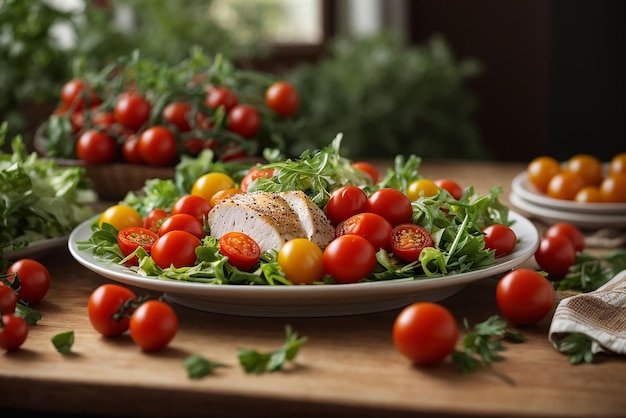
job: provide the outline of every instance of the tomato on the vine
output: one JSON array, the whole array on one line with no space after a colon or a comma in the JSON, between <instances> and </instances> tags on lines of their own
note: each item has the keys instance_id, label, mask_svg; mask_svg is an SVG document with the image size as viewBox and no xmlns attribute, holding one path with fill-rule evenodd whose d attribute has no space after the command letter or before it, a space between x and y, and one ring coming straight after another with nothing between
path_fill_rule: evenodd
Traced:
<instances>
[{"instance_id":1,"label":"tomato on the vine","mask_svg":"<svg viewBox=\"0 0 626 418\"><path fill-rule=\"evenodd\" d=\"M0 347L8 351L18 349L26 340L28 333L28 327L27 322L23 318L12 313L1 314L2 327L0 327Z\"/></svg>"},{"instance_id":2,"label":"tomato on the vine","mask_svg":"<svg viewBox=\"0 0 626 418\"><path fill-rule=\"evenodd\" d=\"M387 250L391 250L391 242L392 226L386 219L381 216L374 213L364 212L352 216L338 224L335 230L336 237L348 234L353 234L361 236L367 239L374 247L377 250L381 248Z\"/></svg>"},{"instance_id":3,"label":"tomato on the vine","mask_svg":"<svg viewBox=\"0 0 626 418\"><path fill-rule=\"evenodd\" d=\"M206 235L203 228L203 223L196 217L187 213L177 213L179 214L174 214L164 219L158 231L158 235L162 236L171 231L185 231L200 239L204 238Z\"/></svg>"},{"instance_id":4,"label":"tomato on the vine","mask_svg":"<svg viewBox=\"0 0 626 418\"><path fill-rule=\"evenodd\" d=\"M178 329L178 318L173 308L167 303L161 300L149 300L142 303L131 315L129 326L130 335L135 344L140 347L143 351L153 351L160 350L166 347L175 336Z\"/></svg>"},{"instance_id":5,"label":"tomato on the vine","mask_svg":"<svg viewBox=\"0 0 626 418\"><path fill-rule=\"evenodd\" d=\"M122 144L121 151L125 162L132 164L141 164L144 162L139 151L139 141L135 135L132 135L126 138Z\"/></svg>"},{"instance_id":6,"label":"tomato on the vine","mask_svg":"<svg viewBox=\"0 0 626 418\"><path fill-rule=\"evenodd\" d=\"M372 180L372 183L375 184L378 182L379 178L379 174L377 169L371 164L367 162L363 161L352 162L352 167L360 170L369 175Z\"/></svg>"},{"instance_id":7,"label":"tomato on the vine","mask_svg":"<svg viewBox=\"0 0 626 418\"><path fill-rule=\"evenodd\" d=\"M17 296L15 291L8 285L2 281L0 281L0 314L5 314L12 313L15 311L17 304Z\"/></svg>"},{"instance_id":8,"label":"tomato on the vine","mask_svg":"<svg viewBox=\"0 0 626 418\"><path fill-rule=\"evenodd\" d=\"M234 106L228 113L227 118L227 128L231 131L237 133L245 138L251 138L255 136L259 130L261 125L261 119L258 112L254 106L242 104Z\"/></svg>"},{"instance_id":9,"label":"tomato on the vine","mask_svg":"<svg viewBox=\"0 0 626 418\"><path fill-rule=\"evenodd\" d=\"M138 142L139 153L143 161L151 165L160 166L165 166L174 162L178 152L176 138L172 131L162 126L152 126L141 133Z\"/></svg>"},{"instance_id":10,"label":"tomato on the vine","mask_svg":"<svg viewBox=\"0 0 626 418\"><path fill-rule=\"evenodd\" d=\"M552 225L545 231L544 235L545 237L558 235L563 236L569 239L573 243L574 247L577 252L582 252L585 247L585 238L581 230L575 225L569 222L559 222Z\"/></svg>"},{"instance_id":11,"label":"tomato on the vine","mask_svg":"<svg viewBox=\"0 0 626 418\"><path fill-rule=\"evenodd\" d=\"M175 101L168 104L163 110L163 119L177 128L179 132L187 132L191 130L190 119L192 108L189 103L181 101Z\"/></svg>"},{"instance_id":12,"label":"tomato on the vine","mask_svg":"<svg viewBox=\"0 0 626 418\"><path fill-rule=\"evenodd\" d=\"M115 116L113 112L107 111L98 111L93 114L92 121L93 126L103 130L107 130L111 128L116 122Z\"/></svg>"},{"instance_id":13,"label":"tomato on the vine","mask_svg":"<svg viewBox=\"0 0 626 418\"><path fill-rule=\"evenodd\" d=\"M323 250L323 259L324 271L333 276L338 283L355 283L369 275L374 269L376 265L376 250L372 244L366 239L358 235L349 234L340 236L331 241L327 247Z\"/></svg>"},{"instance_id":14,"label":"tomato on the vine","mask_svg":"<svg viewBox=\"0 0 626 418\"><path fill-rule=\"evenodd\" d=\"M177 268L193 266L197 258L195 250L201 245L200 239L196 236L186 231L180 230L172 230L159 237L159 238L153 245L151 251L151 255L156 264L163 269L173 266Z\"/></svg>"},{"instance_id":15,"label":"tomato on the vine","mask_svg":"<svg viewBox=\"0 0 626 418\"><path fill-rule=\"evenodd\" d=\"M534 324L544 318L552 309L555 295L555 291L553 285L541 274L534 270L525 268L517 268L508 273L501 278L497 284L496 291L496 298L498 307L505 318L514 325L521 326Z\"/></svg>"},{"instance_id":16,"label":"tomato on the vine","mask_svg":"<svg viewBox=\"0 0 626 418\"><path fill-rule=\"evenodd\" d=\"M25 258L16 261L10 265L7 271L7 275L17 275L20 282L20 287L17 291L18 298L30 304L35 304L42 300L48 292L51 285L51 277L47 268L41 263L33 259ZM12 283L15 279L9 279Z\"/></svg>"},{"instance_id":17,"label":"tomato on the vine","mask_svg":"<svg viewBox=\"0 0 626 418\"><path fill-rule=\"evenodd\" d=\"M485 247L490 250L495 250L495 258L509 254L514 250L517 244L517 237L514 231L509 226L502 224L492 224L482 229L483 235L484 233Z\"/></svg>"},{"instance_id":18,"label":"tomato on the vine","mask_svg":"<svg viewBox=\"0 0 626 418\"><path fill-rule=\"evenodd\" d=\"M360 188L356 186L349 185L338 188L332 192L329 199L324 208L324 211L331 222L336 225L354 215L368 211L368 198L366 193Z\"/></svg>"},{"instance_id":19,"label":"tomato on the vine","mask_svg":"<svg viewBox=\"0 0 626 418\"><path fill-rule=\"evenodd\" d=\"M204 100L204 105L212 109L217 109L222 105L227 113L238 104L238 100L236 94L232 90L227 87L223 86L210 86Z\"/></svg>"},{"instance_id":20,"label":"tomato on the vine","mask_svg":"<svg viewBox=\"0 0 626 418\"><path fill-rule=\"evenodd\" d=\"M277 261L281 269L288 280L295 284L311 284L322 279L324 273L323 256L323 252L319 246L313 242L305 238L295 238L284 243L279 250Z\"/></svg>"},{"instance_id":21,"label":"tomato on the vine","mask_svg":"<svg viewBox=\"0 0 626 418\"><path fill-rule=\"evenodd\" d=\"M557 280L564 277L568 272L570 267L576 263L576 250L574 245L571 240L564 236L560 235L542 237L539 246L535 252L534 257L539 267L548 273L550 279Z\"/></svg>"},{"instance_id":22,"label":"tomato on the vine","mask_svg":"<svg viewBox=\"0 0 626 418\"><path fill-rule=\"evenodd\" d=\"M81 79L76 78L68 81L61 87L60 97L62 101L68 108L72 108L75 110L82 110L85 106L94 107L102 102L101 98L97 95L91 86Z\"/></svg>"},{"instance_id":23,"label":"tomato on the vine","mask_svg":"<svg viewBox=\"0 0 626 418\"><path fill-rule=\"evenodd\" d=\"M118 122L124 126L131 129L136 130L140 129L143 125L147 123L150 117L151 105L149 101L141 95L133 93L123 93L118 99L115 104L114 111L115 117Z\"/></svg>"},{"instance_id":24,"label":"tomato on the vine","mask_svg":"<svg viewBox=\"0 0 626 418\"><path fill-rule=\"evenodd\" d=\"M133 304L137 302L137 296L133 291L126 287L115 284L102 284L89 295L87 306L89 320L95 330L106 337L110 337L123 334L129 327L129 317L132 313L134 309Z\"/></svg>"},{"instance_id":25,"label":"tomato on the vine","mask_svg":"<svg viewBox=\"0 0 626 418\"><path fill-rule=\"evenodd\" d=\"M368 199L368 207L369 211L378 214L388 220L394 226L403 223L411 222L413 213L410 199L405 194L398 190L393 188L381 188L374 192Z\"/></svg>"},{"instance_id":26,"label":"tomato on the vine","mask_svg":"<svg viewBox=\"0 0 626 418\"><path fill-rule=\"evenodd\" d=\"M285 81L277 81L268 87L265 93L265 100L268 107L283 117L289 117L296 113L299 107L299 96L297 90L289 83Z\"/></svg>"},{"instance_id":27,"label":"tomato on the vine","mask_svg":"<svg viewBox=\"0 0 626 418\"><path fill-rule=\"evenodd\" d=\"M117 243L125 257L129 255L139 247L141 247L146 250L149 254L152 246L159 236L158 234L148 229L141 227L128 227L118 231ZM137 257L134 257L131 261L130 259L131 264L137 264Z\"/></svg>"},{"instance_id":28,"label":"tomato on the vine","mask_svg":"<svg viewBox=\"0 0 626 418\"><path fill-rule=\"evenodd\" d=\"M89 129L80 136L76 144L76 152L79 159L89 163L98 164L110 163L115 159L117 151L117 144L115 140L107 134L94 129Z\"/></svg>"},{"instance_id":29,"label":"tomato on the vine","mask_svg":"<svg viewBox=\"0 0 626 418\"><path fill-rule=\"evenodd\" d=\"M430 365L440 362L453 352L456 345L459 332L457 323L454 317L447 308L439 304L431 302L416 302L404 308L395 319L392 332L394 345L398 351L415 365Z\"/></svg>"},{"instance_id":30,"label":"tomato on the vine","mask_svg":"<svg viewBox=\"0 0 626 418\"><path fill-rule=\"evenodd\" d=\"M220 251L224 256L228 257L228 262L233 266L243 271L250 271L258 264L261 252L258 244L253 238L246 234L241 232L230 232L220 237L219 242Z\"/></svg>"},{"instance_id":31,"label":"tomato on the vine","mask_svg":"<svg viewBox=\"0 0 626 418\"><path fill-rule=\"evenodd\" d=\"M208 214L211 209L211 204L204 197L191 194L187 194L178 199L174 204L171 210L171 215L181 214L182 213L191 215L195 217L201 222L208 217Z\"/></svg>"}]
</instances>

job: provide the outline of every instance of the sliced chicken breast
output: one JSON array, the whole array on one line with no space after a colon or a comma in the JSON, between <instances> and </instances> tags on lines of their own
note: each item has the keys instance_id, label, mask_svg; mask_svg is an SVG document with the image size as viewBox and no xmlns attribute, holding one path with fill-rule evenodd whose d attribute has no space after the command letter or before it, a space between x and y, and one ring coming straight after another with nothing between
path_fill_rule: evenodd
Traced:
<instances>
[{"instance_id":1,"label":"sliced chicken breast","mask_svg":"<svg viewBox=\"0 0 626 418\"><path fill-rule=\"evenodd\" d=\"M335 237L335 230L330 221L326 216L322 209L317 206L303 191L288 191L281 194L299 218L300 223L306 234L307 238L315 243L322 248L326 247Z\"/></svg>"}]
</instances>

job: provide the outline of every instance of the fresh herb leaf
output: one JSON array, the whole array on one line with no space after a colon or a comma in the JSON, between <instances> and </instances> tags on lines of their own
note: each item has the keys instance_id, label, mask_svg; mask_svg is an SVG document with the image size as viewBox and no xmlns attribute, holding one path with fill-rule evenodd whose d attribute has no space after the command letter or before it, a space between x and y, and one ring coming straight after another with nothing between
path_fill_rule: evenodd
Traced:
<instances>
[{"instance_id":1,"label":"fresh herb leaf","mask_svg":"<svg viewBox=\"0 0 626 418\"><path fill-rule=\"evenodd\" d=\"M199 379L208 375L212 374L215 368L225 366L223 363L211 361L200 355L196 354L190 354L184 361L184 365L187 370L189 378L194 379Z\"/></svg>"},{"instance_id":2,"label":"fresh herb leaf","mask_svg":"<svg viewBox=\"0 0 626 418\"><path fill-rule=\"evenodd\" d=\"M621 249L599 256L595 256L583 252L578 256L575 264L571 266L566 276L560 280L553 283L557 291L573 290L585 293L593 291L605 284L609 281L619 272L626 269L626 250Z\"/></svg>"},{"instance_id":3,"label":"fresh herb leaf","mask_svg":"<svg viewBox=\"0 0 626 418\"><path fill-rule=\"evenodd\" d=\"M41 314L36 310L30 307L23 301L18 301L16 308L16 313L25 320L28 325L33 325L37 323L41 318Z\"/></svg>"},{"instance_id":4,"label":"fresh herb leaf","mask_svg":"<svg viewBox=\"0 0 626 418\"><path fill-rule=\"evenodd\" d=\"M452 355L452 359L458 370L465 373L476 371L481 365L491 366L493 362L500 361L504 359L499 353L504 350L501 339L506 338L516 342L523 341L524 338L522 334L506 330L507 322L499 316L495 315L490 317L485 321L477 324L471 330L465 317L464 324L467 333L462 343L463 349L462 351L455 350Z\"/></svg>"},{"instance_id":5,"label":"fresh herb leaf","mask_svg":"<svg viewBox=\"0 0 626 418\"><path fill-rule=\"evenodd\" d=\"M298 336L288 324L286 327L286 342L277 350L267 353L262 353L253 349L239 349L237 353L240 363L246 373L262 374L266 372L273 372L282 370L285 362L293 360L297 355L301 346L307 341L306 337L298 338Z\"/></svg>"},{"instance_id":6,"label":"fresh herb leaf","mask_svg":"<svg viewBox=\"0 0 626 418\"><path fill-rule=\"evenodd\" d=\"M74 331L68 331L54 335L51 339L52 342L57 351L62 354L69 354L73 345L74 341Z\"/></svg>"},{"instance_id":7,"label":"fresh herb leaf","mask_svg":"<svg viewBox=\"0 0 626 418\"><path fill-rule=\"evenodd\" d=\"M580 333L573 333L564 337L561 341L560 349L564 353L570 355L569 359L572 364L589 363L593 362L594 355L592 351L592 342L591 338L584 334Z\"/></svg>"}]
</instances>

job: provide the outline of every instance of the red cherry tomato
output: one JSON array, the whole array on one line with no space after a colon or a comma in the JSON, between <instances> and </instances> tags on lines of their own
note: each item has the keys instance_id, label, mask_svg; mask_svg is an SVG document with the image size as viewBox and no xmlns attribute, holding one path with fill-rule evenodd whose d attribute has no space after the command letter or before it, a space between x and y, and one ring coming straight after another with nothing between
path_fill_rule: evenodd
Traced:
<instances>
[{"instance_id":1,"label":"red cherry tomato","mask_svg":"<svg viewBox=\"0 0 626 418\"><path fill-rule=\"evenodd\" d=\"M220 251L224 256L228 257L228 262L239 269L245 271L251 271L258 263L260 255L260 248L256 241L248 235L241 232L229 232L221 237L219 241Z\"/></svg>"},{"instance_id":2,"label":"red cherry tomato","mask_svg":"<svg viewBox=\"0 0 626 418\"><path fill-rule=\"evenodd\" d=\"M336 237L349 234L353 234L361 236L365 238L373 245L376 250L382 248L386 250L391 250L391 240L392 226L386 219L379 215L367 212L354 215L338 224L335 230Z\"/></svg>"},{"instance_id":3,"label":"red cherry tomato","mask_svg":"<svg viewBox=\"0 0 626 418\"><path fill-rule=\"evenodd\" d=\"M158 233L160 227L164 221L168 217L168 213L163 209L155 208L145 217L143 227L153 232Z\"/></svg>"},{"instance_id":4,"label":"red cherry tomato","mask_svg":"<svg viewBox=\"0 0 626 418\"><path fill-rule=\"evenodd\" d=\"M162 235L152 246L151 255L157 266L163 269L173 266L177 268L192 266L195 264L197 258L195 250L201 243L200 239L194 235L186 231L180 230L173 230ZM198 220L192 217L196 221Z\"/></svg>"},{"instance_id":5,"label":"red cherry tomato","mask_svg":"<svg viewBox=\"0 0 626 418\"><path fill-rule=\"evenodd\" d=\"M377 169L371 164L363 161L358 161L360 162L356 162L352 163L352 167L356 168L364 172L369 175L372 180L372 183L375 184L378 182L379 178L379 174Z\"/></svg>"},{"instance_id":6,"label":"red cherry tomato","mask_svg":"<svg viewBox=\"0 0 626 418\"><path fill-rule=\"evenodd\" d=\"M344 186L338 189L337 189L332 192L324 210L329 220L335 225L336 225L354 215L368 211L368 201L367 194L360 188L356 186Z\"/></svg>"},{"instance_id":7,"label":"red cherry tomato","mask_svg":"<svg viewBox=\"0 0 626 418\"><path fill-rule=\"evenodd\" d=\"M452 353L456 345L459 331L457 323L450 311L442 305L430 302L416 302L404 308L395 319L392 332L394 345L398 351L415 365L430 365L440 362Z\"/></svg>"},{"instance_id":8,"label":"red cherry tomato","mask_svg":"<svg viewBox=\"0 0 626 418\"><path fill-rule=\"evenodd\" d=\"M17 316L12 313L8 313L1 316L2 326L0 329L0 347L8 351L15 350L19 348L26 340L28 333L28 326L25 320L21 317Z\"/></svg>"},{"instance_id":9,"label":"red cherry tomato","mask_svg":"<svg viewBox=\"0 0 626 418\"><path fill-rule=\"evenodd\" d=\"M175 101L168 104L163 110L163 116L164 120L173 125L177 128L179 132L187 132L191 130L190 119L192 108L190 104L186 102L180 101Z\"/></svg>"},{"instance_id":10,"label":"red cherry tomato","mask_svg":"<svg viewBox=\"0 0 626 418\"><path fill-rule=\"evenodd\" d=\"M283 117L289 117L296 113L299 107L300 100L297 90L289 83L285 81L277 81L268 87L265 93L265 99L267 106Z\"/></svg>"},{"instance_id":11,"label":"red cherry tomato","mask_svg":"<svg viewBox=\"0 0 626 418\"><path fill-rule=\"evenodd\" d=\"M158 166L165 166L174 162L178 152L176 138L170 130L162 126L153 126L143 131L139 138L138 143L139 153L142 160L151 165Z\"/></svg>"},{"instance_id":12,"label":"red cherry tomato","mask_svg":"<svg viewBox=\"0 0 626 418\"><path fill-rule=\"evenodd\" d=\"M557 280L564 277L568 272L570 267L576 263L576 251L573 243L565 236L558 235L542 238L538 247L534 255L536 261L540 268L547 272L550 279Z\"/></svg>"},{"instance_id":13,"label":"red cherry tomato","mask_svg":"<svg viewBox=\"0 0 626 418\"><path fill-rule=\"evenodd\" d=\"M72 79L65 83L61 88L60 97L62 101L68 108L72 106L74 110L81 110L85 108L85 105L92 107L99 105L102 101L100 97L95 92L85 81L78 79Z\"/></svg>"},{"instance_id":14,"label":"red cherry tomato","mask_svg":"<svg viewBox=\"0 0 626 418\"><path fill-rule=\"evenodd\" d=\"M386 219L394 226L404 223L411 223L413 213L410 199L403 193L397 189L389 188L381 188L374 192L369 198L368 205L369 211L378 214Z\"/></svg>"},{"instance_id":15,"label":"red cherry tomato","mask_svg":"<svg viewBox=\"0 0 626 418\"><path fill-rule=\"evenodd\" d=\"M242 191L247 192L249 187L252 182L259 178L269 178L273 177L274 172L274 168L260 169L255 166L250 169L246 175L242 180L240 184L240 188Z\"/></svg>"},{"instance_id":16,"label":"red cherry tomato","mask_svg":"<svg viewBox=\"0 0 626 418\"><path fill-rule=\"evenodd\" d=\"M149 254L153 245L160 235L150 230L142 227L128 227L118 231L117 241L121 251L125 256L129 255L139 247L144 248ZM138 262L137 256L129 261L132 264L137 264Z\"/></svg>"},{"instance_id":17,"label":"red cherry tomato","mask_svg":"<svg viewBox=\"0 0 626 418\"><path fill-rule=\"evenodd\" d=\"M91 129L84 132L79 138L76 144L76 150L78 158L89 163L100 164L110 163L115 159L117 151L117 145L115 140L105 133L92 129Z\"/></svg>"},{"instance_id":18,"label":"red cherry tomato","mask_svg":"<svg viewBox=\"0 0 626 418\"><path fill-rule=\"evenodd\" d=\"M15 311L17 304L17 297L16 293L10 286L0 280L0 314L5 314L12 313Z\"/></svg>"},{"instance_id":19,"label":"red cherry tomato","mask_svg":"<svg viewBox=\"0 0 626 418\"><path fill-rule=\"evenodd\" d=\"M185 213L179 213L170 216L165 219L159 228L158 235L162 236L171 231L185 231L200 239L204 238L206 235L201 221L195 216Z\"/></svg>"},{"instance_id":20,"label":"red cherry tomato","mask_svg":"<svg viewBox=\"0 0 626 418\"><path fill-rule=\"evenodd\" d=\"M394 227L392 231L390 240L393 253L399 258L407 262L411 262L416 261L424 248L434 246L434 242L429 232L422 226L410 223L404 223Z\"/></svg>"},{"instance_id":21,"label":"red cherry tomato","mask_svg":"<svg viewBox=\"0 0 626 418\"><path fill-rule=\"evenodd\" d=\"M517 242L517 237L514 231L506 225L500 224L494 224L483 228L484 239L486 248L490 250L495 250L495 257L498 257L509 254L515 249Z\"/></svg>"},{"instance_id":22,"label":"red cherry tomato","mask_svg":"<svg viewBox=\"0 0 626 418\"><path fill-rule=\"evenodd\" d=\"M123 93L118 99L115 105L114 112L116 120L124 126L133 130L137 130L147 123L150 117L151 105L143 96L132 93Z\"/></svg>"},{"instance_id":23,"label":"red cherry tomato","mask_svg":"<svg viewBox=\"0 0 626 418\"><path fill-rule=\"evenodd\" d=\"M355 283L369 275L374 269L376 265L376 250L372 244L366 239L358 235L348 234L336 238L323 250L323 263L325 272L332 275L338 283Z\"/></svg>"},{"instance_id":24,"label":"red cherry tomato","mask_svg":"<svg viewBox=\"0 0 626 418\"><path fill-rule=\"evenodd\" d=\"M49 271L44 265L37 261L32 259L24 258L13 263L7 270L7 274L12 275L16 274L19 278L20 282L20 287L17 292L18 298L30 304L35 304L42 300L49 290L51 283L51 277ZM10 278L12 283L14 280Z\"/></svg>"},{"instance_id":25,"label":"red cherry tomato","mask_svg":"<svg viewBox=\"0 0 626 418\"><path fill-rule=\"evenodd\" d=\"M241 104L234 107L228 112L227 121L227 126L230 131L237 133L245 138L253 138L259 130L261 125L261 119L256 109L250 105Z\"/></svg>"},{"instance_id":26,"label":"red cherry tomato","mask_svg":"<svg viewBox=\"0 0 626 418\"><path fill-rule=\"evenodd\" d=\"M211 86L205 98L204 104L208 107L213 109L217 109L222 105L227 113L238 104L238 99L234 92L228 88L223 86Z\"/></svg>"},{"instance_id":27,"label":"red cherry tomato","mask_svg":"<svg viewBox=\"0 0 626 418\"><path fill-rule=\"evenodd\" d=\"M210 203L203 197L196 195L188 194L177 200L173 206L171 212L172 215L180 214L182 213L191 215L197 218L201 222L208 217L208 214L211 209Z\"/></svg>"},{"instance_id":28,"label":"red cherry tomato","mask_svg":"<svg viewBox=\"0 0 626 418\"><path fill-rule=\"evenodd\" d=\"M575 225L571 223L567 222L559 222L552 225L548 228L544 234L545 237L559 235L564 236L570 240L574 246L577 252L582 252L585 247L585 239L583 234L581 230Z\"/></svg>"},{"instance_id":29,"label":"red cherry tomato","mask_svg":"<svg viewBox=\"0 0 626 418\"><path fill-rule=\"evenodd\" d=\"M129 317L133 310L132 304L137 301L137 296L133 291L123 286L115 284L104 284L95 289L90 295L88 301L88 316L93 328L105 337L110 337L123 334L129 327Z\"/></svg>"},{"instance_id":30,"label":"red cherry tomato","mask_svg":"<svg viewBox=\"0 0 626 418\"><path fill-rule=\"evenodd\" d=\"M434 180L434 182L439 188L447 191L454 199L459 200L461 199L464 193L464 189L456 182L453 180L445 178Z\"/></svg>"},{"instance_id":31,"label":"red cherry tomato","mask_svg":"<svg viewBox=\"0 0 626 418\"><path fill-rule=\"evenodd\" d=\"M156 351L165 348L175 336L178 329L178 318L173 308L165 302L160 300L148 300L140 305L131 315L129 327L131 337L135 344L140 347L143 351Z\"/></svg>"},{"instance_id":32,"label":"red cherry tomato","mask_svg":"<svg viewBox=\"0 0 626 418\"><path fill-rule=\"evenodd\" d=\"M121 149L123 158L125 162L132 164L141 164L144 162L141 156L138 146L139 142L136 136L132 135L125 139L122 145Z\"/></svg>"},{"instance_id":33,"label":"red cherry tomato","mask_svg":"<svg viewBox=\"0 0 626 418\"><path fill-rule=\"evenodd\" d=\"M542 275L535 270L524 268L518 268L508 273L499 280L496 289L496 296L497 304L503 316L514 325L521 326L534 324L544 318L552 309L555 295L555 291L551 283Z\"/></svg>"}]
</instances>

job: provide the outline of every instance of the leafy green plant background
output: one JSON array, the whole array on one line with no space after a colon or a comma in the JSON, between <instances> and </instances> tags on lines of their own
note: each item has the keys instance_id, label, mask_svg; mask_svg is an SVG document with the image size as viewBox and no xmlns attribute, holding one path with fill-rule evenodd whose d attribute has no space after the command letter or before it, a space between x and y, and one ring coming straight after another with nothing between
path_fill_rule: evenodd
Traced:
<instances>
[{"instance_id":1,"label":"leafy green plant background","mask_svg":"<svg viewBox=\"0 0 626 418\"><path fill-rule=\"evenodd\" d=\"M325 147L339 132L343 133L342 151L350 158L380 158L413 153L422 157L489 158L489 153L481 143L480 133L473 118L479 102L466 86L467 81L481 72L481 64L473 59L457 60L444 39L436 36L423 45L408 46L389 34L382 33L368 38L332 40L328 55L316 63L298 66L281 75L295 84L301 95L301 107L297 117L291 125L283 151L289 156L298 156L303 150ZM72 63L82 57L82 64L97 70L117 57L139 49L142 56L174 65L184 59L193 46L198 46L210 54L221 54L230 59L241 60L270 51L257 37L258 28L267 23L266 17L278 12L267 5L265 9L257 9L243 2L237 14L236 30L228 30L210 13L212 0L115 0L116 7L127 7L137 12L131 29L121 30L108 0L90 0L83 10L69 12L55 9L42 0L0 0L0 118L9 122L11 136L19 133L29 138L27 119L33 117L33 106L48 106L48 113L58 100L60 87L73 75ZM75 45L65 49L55 41L51 28L61 22L71 26L77 35Z\"/></svg>"}]
</instances>

